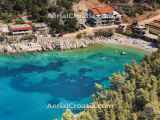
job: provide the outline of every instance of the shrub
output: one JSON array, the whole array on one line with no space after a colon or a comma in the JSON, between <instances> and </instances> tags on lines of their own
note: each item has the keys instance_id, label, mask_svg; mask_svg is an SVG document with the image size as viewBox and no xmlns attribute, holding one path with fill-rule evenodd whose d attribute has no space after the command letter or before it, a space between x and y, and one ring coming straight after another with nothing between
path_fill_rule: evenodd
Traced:
<instances>
[{"instance_id":1,"label":"shrub","mask_svg":"<svg viewBox=\"0 0 160 120\"><path fill-rule=\"evenodd\" d=\"M113 31L111 30L105 31L107 30L99 30L95 32L95 37L101 37L99 36L107 37L111 37L113 35Z\"/></svg>"}]
</instances>

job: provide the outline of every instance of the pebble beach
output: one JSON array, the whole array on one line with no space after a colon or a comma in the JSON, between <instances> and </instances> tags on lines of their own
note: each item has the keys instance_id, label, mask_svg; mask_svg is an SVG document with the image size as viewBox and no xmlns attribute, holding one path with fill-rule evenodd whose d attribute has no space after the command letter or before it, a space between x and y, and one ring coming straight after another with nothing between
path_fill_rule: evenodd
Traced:
<instances>
[{"instance_id":1,"label":"pebble beach","mask_svg":"<svg viewBox=\"0 0 160 120\"><path fill-rule=\"evenodd\" d=\"M78 38L60 37L39 37L39 39L35 41L25 42L21 42L9 44L1 44L0 47L0 53L5 54L5 53L10 54L28 52L34 52L47 51L57 49L62 50L66 50L80 48L85 48L92 44L116 44L123 45L127 47L135 47L135 48L144 50L148 52L153 52L157 50L157 48L153 46L153 43L149 42L147 42L141 39L133 38L119 34L114 34L113 36L109 38L103 37L84 38L76 39Z\"/></svg>"}]
</instances>

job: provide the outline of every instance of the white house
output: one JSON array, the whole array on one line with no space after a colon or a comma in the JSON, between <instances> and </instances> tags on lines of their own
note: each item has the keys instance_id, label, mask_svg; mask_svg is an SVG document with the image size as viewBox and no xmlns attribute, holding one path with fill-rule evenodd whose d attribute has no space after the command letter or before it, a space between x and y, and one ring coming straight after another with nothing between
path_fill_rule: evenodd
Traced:
<instances>
[{"instance_id":1,"label":"white house","mask_svg":"<svg viewBox=\"0 0 160 120\"><path fill-rule=\"evenodd\" d=\"M121 17L122 17L118 12L114 11L114 9L110 6L106 5L108 6L101 6L90 8L88 9L86 19L87 21L86 22L92 25L102 25L106 24L113 23L117 24L121 22Z\"/></svg>"}]
</instances>

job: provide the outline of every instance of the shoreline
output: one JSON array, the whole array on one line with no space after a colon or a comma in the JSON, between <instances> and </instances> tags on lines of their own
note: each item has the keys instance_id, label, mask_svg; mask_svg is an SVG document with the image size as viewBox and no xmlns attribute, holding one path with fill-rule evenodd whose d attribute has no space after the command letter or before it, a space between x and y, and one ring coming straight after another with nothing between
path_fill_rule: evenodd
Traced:
<instances>
[{"instance_id":1,"label":"shoreline","mask_svg":"<svg viewBox=\"0 0 160 120\"><path fill-rule=\"evenodd\" d=\"M69 49L65 50L59 50L55 49L46 51L40 51L24 52L14 53L10 54L12 53L2 54L0 52L0 57L3 56L10 56L8 57L12 56L10 57L14 56L13 57L17 55L18 56L34 55L49 53L50 55L50 53L53 54L59 52L65 53L65 52L67 53L78 52L78 53L84 50L84 51L93 50L93 51L99 49L108 48L112 48L119 49L119 53L125 51L123 52L127 52L129 50L136 50L138 52L140 49L140 52L145 54L146 55L151 53L149 53L143 49L136 47L138 48L131 46L124 45L120 44L110 43L104 44L100 43L96 43L94 44L89 44L89 46L84 48Z\"/></svg>"},{"instance_id":2,"label":"shoreline","mask_svg":"<svg viewBox=\"0 0 160 120\"><path fill-rule=\"evenodd\" d=\"M138 38L134 38L119 34L115 34L117 35L113 36L113 38L109 39L101 40L104 41L105 44L110 44L121 45L125 47L129 48L131 47L139 50L143 50L145 52L150 52L150 53L154 52L158 50L158 48L151 46L152 43L151 42L147 42L143 40Z\"/></svg>"},{"instance_id":3,"label":"shoreline","mask_svg":"<svg viewBox=\"0 0 160 120\"><path fill-rule=\"evenodd\" d=\"M79 39L66 37L58 38L49 38L49 40L44 43L44 41L42 44L42 40L47 38L41 38L41 41L31 42L24 42L12 44L8 44L0 45L0 54L6 55L7 54L12 54L27 53L34 52L32 53L39 52L43 52L52 51L56 50L61 51L85 48L89 47L91 45L97 44L108 45L110 44L123 46L129 48L131 47L140 50L142 50L147 53L149 52L150 53L157 51L157 48L152 46L152 44L151 42L147 42L141 39L133 38L123 35L115 33L112 37L108 38L103 37L85 38L81 38Z\"/></svg>"}]
</instances>

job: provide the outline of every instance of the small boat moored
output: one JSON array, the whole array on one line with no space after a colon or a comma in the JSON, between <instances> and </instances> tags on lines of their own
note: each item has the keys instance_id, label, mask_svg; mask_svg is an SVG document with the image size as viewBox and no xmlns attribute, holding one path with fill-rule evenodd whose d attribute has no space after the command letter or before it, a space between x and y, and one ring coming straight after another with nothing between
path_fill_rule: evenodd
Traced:
<instances>
[{"instance_id":1,"label":"small boat moored","mask_svg":"<svg viewBox=\"0 0 160 120\"><path fill-rule=\"evenodd\" d=\"M127 55L128 54L124 51L120 51L122 52L119 54L123 55Z\"/></svg>"}]
</instances>

